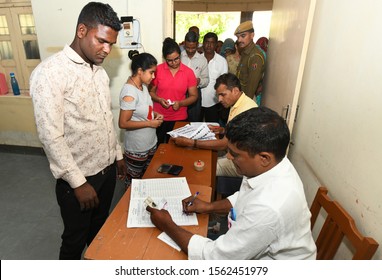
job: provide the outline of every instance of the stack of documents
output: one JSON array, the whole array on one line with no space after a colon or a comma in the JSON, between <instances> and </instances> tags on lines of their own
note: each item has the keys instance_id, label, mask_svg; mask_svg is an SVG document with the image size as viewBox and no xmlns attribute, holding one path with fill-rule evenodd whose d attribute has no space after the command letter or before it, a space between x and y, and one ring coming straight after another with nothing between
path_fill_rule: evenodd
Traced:
<instances>
[{"instance_id":1,"label":"stack of documents","mask_svg":"<svg viewBox=\"0 0 382 280\"><path fill-rule=\"evenodd\" d=\"M208 128L208 124L206 123L197 123L200 125L194 124L188 124L180 128L168 132L169 135L174 138L183 136L184 137L191 139L200 140L215 140L216 138L214 133Z\"/></svg>"},{"instance_id":2,"label":"stack of documents","mask_svg":"<svg viewBox=\"0 0 382 280\"><path fill-rule=\"evenodd\" d=\"M128 228L141 227L154 227L150 219L149 212L146 211L146 205L144 202L147 197L151 197L154 202L158 205L164 199L166 200L167 204L165 209L169 212L174 222L178 225L198 225L196 214L186 215L183 213L182 200L190 196L191 194L188 184L185 177L178 177L176 178L141 179L133 179L131 186L131 199L128 213L127 226Z\"/></svg>"}]
</instances>

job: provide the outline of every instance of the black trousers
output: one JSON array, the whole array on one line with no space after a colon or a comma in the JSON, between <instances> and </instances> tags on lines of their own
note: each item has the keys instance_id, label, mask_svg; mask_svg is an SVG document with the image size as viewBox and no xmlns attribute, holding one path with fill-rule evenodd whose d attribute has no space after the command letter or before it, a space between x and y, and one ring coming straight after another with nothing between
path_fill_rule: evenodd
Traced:
<instances>
[{"instance_id":1,"label":"black trousers","mask_svg":"<svg viewBox=\"0 0 382 280\"><path fill-rule=\"evenodd\" d=\"M188 106L187 110L188 118L187 120L190 122L200 122L202 121L201 106L202 98L201 94L201 90L202 89L198 88L198 98L196 102Z\"/></svg>"},{"instance_id":2,"label":"black trousers","mask_svg":"<svg viewBox=\"0 0 382 280\"><path fill-rule=\"evenodd\" d=\"M171 136L166 133L172 131L174 128L174 126L177 121L163 121L163 122L156 130L157 137L158 143L157 141L158 146L162 143L166 143L169 141L170 137ZM181 122L187 120L178 120Z\"/></svg>"},{"instance_id":3,"label":"black trousers","mask_svg":"<svg viewBox=\"0 0 382 280\"><path fill-rule=\"evenodd\" d=\"M219 103L220 107L219 105L219 122L222 127L225 127L227 123L229 115L230 109L231 108L226 108Z\"/></svg>"},{"instance_id":4,"label":"black trousers","mask_svg":"<svg viewBox=\"0 0 382 280\"><path fill-rule=\"evenodd\" d=\"M167 132L172 131L175 124L175 121L162 121L164 122L160 125L162 126L157 127L156 131L158 143L158 145L162 143L167 143L170 137L167 133Z\"/></svg>"},{"instance_id":5,"label":"black trousers","mask_svg":"<svg viewBox=\"0 0 382 280\"><path fill-rule=\"evenodd\" d=\"M219 103L216 104L210 107L202 107L202 118L203 118L205 122L214 122L219 123L219 110L222 105Z\"/></svg>"},{"instance_id":6,"label":"black trousers","mask_svg":"<svg viewBox=\"0 0 382 280\"><path fill-rule=\"evenodd\" d=\"M93 176L86 177L87 181L92 185L97 193L99 201L99 207L85 211L81 211L79 202L75 196L73 190L67 182L58 178L56 185L56 195L64 225L64 230L62 236L62 242L60 250L59 259L73 260L80 259L85 246L89 245L100 229L109 215L109 211L115 188L116 180L116 164L114 163L107 168L105 173L101 172Z\"/></svg>"}]
</instances>

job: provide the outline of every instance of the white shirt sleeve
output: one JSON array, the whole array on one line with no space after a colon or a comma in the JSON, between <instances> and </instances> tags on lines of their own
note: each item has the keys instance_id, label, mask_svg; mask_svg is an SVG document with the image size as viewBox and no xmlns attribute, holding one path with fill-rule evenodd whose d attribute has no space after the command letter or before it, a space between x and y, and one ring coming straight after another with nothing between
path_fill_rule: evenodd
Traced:
<instances>
[{"instance_id":1,"label":"white shirt sleeve","mask_svg":"<svg viewBox=\"0 0 382 280\"><path fill-rule=\"evenodd\" d=\"M200 68L201 66L200 75L200 82L198 86L201 88L202 88L206 87L209 83L209 76L208 63L206 59L203 59L205 60L201 60L205 63L201 63Z\"/></svg>"},{"instance_id":2,"label":"white shirt sleeve","mask_svg":"<svg viewBox=\"0 0 382 280\"><path fill-rule=\"evenodd\" d=\"M214 241L208 238L203 237L199 235L193 235L188 244L188 256L190 260L199 260L206 259L214 260L237 259L253 259L260 258L265 254L268 249L268 244L272 243L273 240L277 239L274 223L278 220L275 213L269 212L269 209L266 209L267 216L262 216L260 213L258 221L254 221L250 218L253 217L253 213L249 213L251 215L240 215L237 220L232 222L232 227L228 230L226 234L222 235ZM252 212L249 207L248 210Z\"/></svg>"}]
</instances>

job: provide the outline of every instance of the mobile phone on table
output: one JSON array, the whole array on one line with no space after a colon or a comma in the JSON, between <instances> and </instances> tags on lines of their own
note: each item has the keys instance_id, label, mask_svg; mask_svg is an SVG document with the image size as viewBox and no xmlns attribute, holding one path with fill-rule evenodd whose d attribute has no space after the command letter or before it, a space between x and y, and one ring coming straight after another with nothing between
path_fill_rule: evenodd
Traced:
<instances>
[{"instance_id":1,"label":"mobile phone on table","mask_svg":"<svg viewBox=\"0 0 382 280\"><path fill-rule=\"evenodd\" d=\"M179 175L183 168L183 166L170 164L163 164L156 170L160 173L163 173L173 175Z\"/></svg>"}]
</instances>

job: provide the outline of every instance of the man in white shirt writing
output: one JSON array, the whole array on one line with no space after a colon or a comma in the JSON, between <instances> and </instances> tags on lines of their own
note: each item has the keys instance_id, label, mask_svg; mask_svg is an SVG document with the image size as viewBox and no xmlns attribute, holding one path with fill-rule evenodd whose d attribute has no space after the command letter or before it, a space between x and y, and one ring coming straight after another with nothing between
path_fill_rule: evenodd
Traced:
<instances>
[{"instance_id":1,"label":"man in white shirt writing","mask_svg":"<svg viewBox=\"0 0 382 280\"><path fill-rule=\"evenodd\" d=\"M228 214L228 231L214 240L191 233L176 225L167 211L147 207L154 225L171 237L188 255L189 259L199 260L204 259L290 259L299 260L316 258L316 247L310 230L310 211L307 204L302 183L295 169L286 156L286 152L290 139L289 130L284 120L276 112L264 107L260 107L247 110L234 118L228 123L226 135L228 142L228 157L234 164L238 173L243 174L243 181L239 191L225 199L209 203L190 197L182 200L184 213L213 213Z\"/></svg>"}]
</instances>

